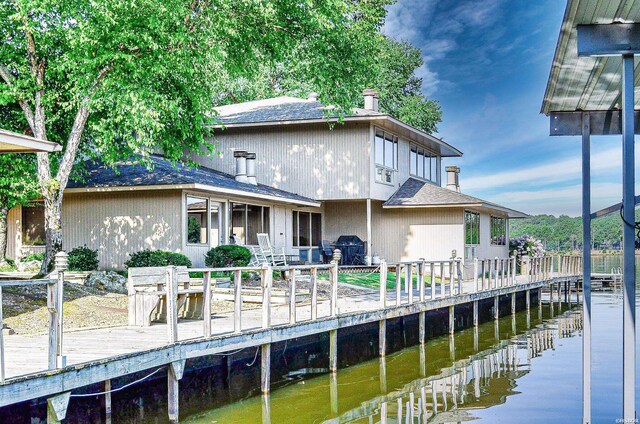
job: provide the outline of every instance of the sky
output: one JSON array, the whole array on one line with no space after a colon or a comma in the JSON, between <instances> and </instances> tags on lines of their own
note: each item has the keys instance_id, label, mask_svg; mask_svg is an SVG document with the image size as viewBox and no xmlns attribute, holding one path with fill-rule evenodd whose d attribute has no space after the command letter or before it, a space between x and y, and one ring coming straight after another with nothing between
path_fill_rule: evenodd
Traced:
<instances>
[{"instance_id":1,"label":"sky","mask_svg":"<svg viewBox=\"0 0 640 424\"><path fill-rule=\"evenodd\" d=\"M443 159L443 166L456 165L461 167L460 182L462 192L532 214L545 214L579 216L581 212L581 146L579 137L549 137L549 118L539 113L562 20L566 2L558 0L399 0L389 8L384 33L394 38L407 40L421 49L425 64L417 72L423 79L423 93L428 97L439 101L443 111L443 122L438 125L438 136L461 150L465 154L460 158ZM598 210L621 201L621 137L592 137L592 210Z\"/></svg>"}]
</instances>

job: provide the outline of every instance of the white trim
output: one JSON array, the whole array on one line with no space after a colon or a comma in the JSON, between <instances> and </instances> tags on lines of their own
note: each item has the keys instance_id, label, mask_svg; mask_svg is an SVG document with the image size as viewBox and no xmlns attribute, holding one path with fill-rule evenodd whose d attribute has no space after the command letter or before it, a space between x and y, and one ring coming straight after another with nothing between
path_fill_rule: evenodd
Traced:
<instances>
[{"instance_id":1,"label":"white trim","mask_svg":"<svg viewBox=\"0 0 640 424\"><path fill-rule=\"evenodd\" d=\"M200 190L212 193L224 194L254 199L262 199L282 203L313 207L320 207L321 203L286 198L272 195L248 192L241 190L230 189L197 183L190 183L186 184L164 185L131 186L111 187L94 187L74 188L66 189L64 193L85 193L108 192L146 191L153 190L173 190L177 189L184 190Z\"/></svg>"},{"instance_id":2,"label":"white trim","mask_svg":"<svg viewBox=\"0 0 640 424\"><path fill-rule=\"evenodd\" d=\"M471 203L467 204L446 204L424 205L383 205L383 209L391 209L414 208L423 208L427 209L436 208L456 208L479 207L483 207L483 204L479 203L476 204Z\"/></svg>"},{"instance_id":3,"label":"white trim","mask_svg":"<svg viewBox=\"0 0 640 424\"><path fill-rule=\"evenodd\" d=\"M0 153L24 153L47 152L54 152L62 150L62 146L56 143L39 139L21 134L1 129L0 130ZM7 145L6 147L2 145Z\"/></svg>"}]
</instances>

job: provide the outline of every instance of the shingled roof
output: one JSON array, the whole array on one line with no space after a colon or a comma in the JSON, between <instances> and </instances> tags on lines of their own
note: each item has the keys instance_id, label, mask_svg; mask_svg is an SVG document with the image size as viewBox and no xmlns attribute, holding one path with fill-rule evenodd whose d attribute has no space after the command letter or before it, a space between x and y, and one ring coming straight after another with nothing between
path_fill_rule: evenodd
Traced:
<instances>
[{"instance_id":1,"label":"shingled roof","mask_svg":"<svg viewBox=\"0 0 640 424\"><path fill-rule=\"evenodd\" d=\"M132 187L190 185L196 189L195 185L207 186L211 191L217 191L250 197L267 197L280 199L284 202L320 206L315 200L282 190L261 184L255 185L239 182L231 175L201 166L197 168L178 163L174 166L171 162L160 156L150 156L149 161L150 169L137 158L116 164L115 168L99 162L86 162L86 174L84 178L70 181L67 188L76 191L92 191L89 189Z\"/></svg>"},{"instance_id":2,"label":"shingled roof","mask_svg":"<svg viewBox=\"0 0 640 424\"><path fill-rule=\"evenodd\" d=\"M239 124L244 123L258 123L283 121L321 120L330 117L337 117L330 107L326 107L323 103L313 99L304 99L287 96L278 97L223 106L217 108L219 122L223 125ZM356 108L349 114L345 117L366 116L385 116L386 114L380 112L369 110Z\"/></svg>"},{"instance_id":3,"label":"shingled roof","mask_svg":"<svg viewBox=\"0 0 640 424\"><path fill-rule=\"evenodd\" d=\"M525 218L527 215L521 212L508 208L471 196L438 186L431 183L413 178L409 178L382 206L386 208L421 207L425 208L448 207L466 207L496 210L505 213L511 218Z\"/></svg>"}]
</instances>

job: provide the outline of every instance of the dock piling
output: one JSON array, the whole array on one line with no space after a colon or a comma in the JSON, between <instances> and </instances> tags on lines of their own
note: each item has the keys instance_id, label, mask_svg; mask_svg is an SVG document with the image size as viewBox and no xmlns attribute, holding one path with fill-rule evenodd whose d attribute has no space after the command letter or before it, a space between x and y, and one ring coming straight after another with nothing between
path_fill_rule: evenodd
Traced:
<instances>
[{"instance_id":1,"label":"dock piling","mask_svg":"<svg viewBox=\"0 0 640 424\"><path fill-rule=\"evenodd\" d=\"M494 319L497 321L499 318L499 296L497 295L495 296L494 297Z\"/></svg>"},{"instance_id":2,"label":"dock piling","mask_svg":"<svg viewBox=\"0 0 640 424\"><path fill-rule=\"evenodd\" d=\"M47 424L57 424L62 422L66 417L67 410L70 398L71 392L67 392L51 397L47 399Z\"/></svg>"},{"instance_id":3,"label":"dock piling","mask_svg":"<svg viewBox=\"0 0 640 424\"><path fill-rule=\"evenodd\" d=\"M386 319L383 319L379 321L379 356L381 357L385 357L386 355Z\"/></svg>"},{"instance_id":4,"label":"dock piling","mask_svg":"<svg viewBox=\"0 0 640 424\"><path fill-rule=\"evenodd\" d=\"M179 423L179 380L181 380L184 374L185 360L181 360L170 363L168 369L168 411L169 423Z\"/></svg>"},{"instance_id":5,"label":"dock piling","mask_svg":"<svg viewBox=\"0 0 640 424\"><path fill-rule=\"evenodd\" d=\"M478 327L478 302L479 301L475 300L473 302L473 325L474 327Z\"/></svg>"},{"instance_id":6,"label":"dock piling","mask_svg":"<svg viewBox=\"0 0 640 424\"><path fill-rule=\"evenodd\" d=\"M452 334L455 332L455 315L454 306L452 305L450 306L449 307L449 333Z\"/></svg>"},{"instance_id":7,"label":"dock piling","mask_svg":"<svg viewBox=\"0 0 640 424\"><path fill-rule=\"evenodd\" d=\"M336 373L338 368L337 359L337 330L330 330L329 333L330 346L329 357L329 369L330 373Z\"/></svg>"},{"instance_id":8,"label":"dock piling","mask_svg":"<svg viewBox=\"0 0 640 424\"><path fill-rule=\"evenodd\" d=\"M270 391L270 379L271 349L271 345L272 344L269 343L261 345L261 389L263 394L268 394Z\"/></svg>"},{"instance_id":9,"label":"dock piling","mask_svg":"<svg viewBox=\"0 0 640 424\"><path fill-rule=\"evenodd\" d=\"M418 313L418 322L419 326L418 330L419 341L420 345L425 343L425 337L426 327L425 329L426 321L426 313L423 311Z\"/></svg>"}]
</instances>

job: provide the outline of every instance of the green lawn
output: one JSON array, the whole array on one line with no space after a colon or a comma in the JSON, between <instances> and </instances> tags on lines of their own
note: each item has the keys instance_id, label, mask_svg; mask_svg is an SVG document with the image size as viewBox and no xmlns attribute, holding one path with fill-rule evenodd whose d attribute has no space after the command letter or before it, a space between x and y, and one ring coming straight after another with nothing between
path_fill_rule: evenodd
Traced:
<instances>
[{"instance_id":1,"label":"green lawn","mask_svg":"<svg viewBox=\"0 0 640 424\"><path fill-rule=\"evenodd\" d=\"M338 277L338 281L342 283L346 283L369 288L380 288L380 273L339 273ZM387 289L395 289L396 281L396 276L395 272L388 272L387 277ZM431 283L430 276L425 276L425 285L430 286ZM417 275L413 274L412 278L413 282L417 285ZM400 279L403 285L405 280L404 272ZM436 282L439 282L440 278L436 278Z\"/></svg>"}]
</instances>

